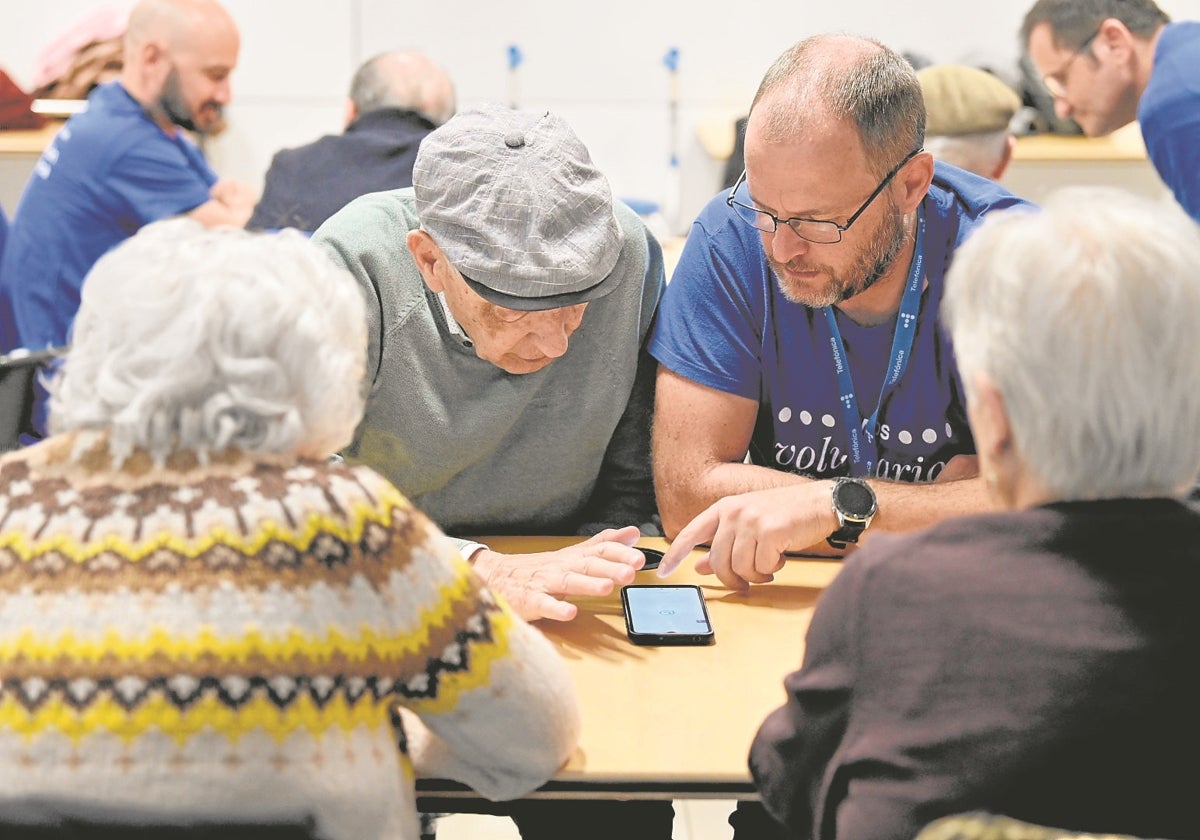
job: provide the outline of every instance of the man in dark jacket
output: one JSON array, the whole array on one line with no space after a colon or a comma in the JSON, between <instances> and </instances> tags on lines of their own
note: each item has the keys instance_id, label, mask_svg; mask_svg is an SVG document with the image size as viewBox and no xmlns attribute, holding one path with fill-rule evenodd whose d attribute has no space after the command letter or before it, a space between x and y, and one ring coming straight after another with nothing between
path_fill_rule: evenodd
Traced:
<instances>
[{"instance_id":1,"label":"man in dark jacket","mask_svg":"<svg viewBox=\"0 0 1200 840\"><path fill-rule=\"evenodd\" d=\"M421 139L455 113L454 87L445 71L423 54L412 52L388 52L370 59L355 72L346 106L346 129L341 135L327 135L310 144L277 152L266 175L263 195L246 226L251 229L295 228L312 231L353 199L366 193L412 186L412 168Z\"/></svg>"}]
</instances>

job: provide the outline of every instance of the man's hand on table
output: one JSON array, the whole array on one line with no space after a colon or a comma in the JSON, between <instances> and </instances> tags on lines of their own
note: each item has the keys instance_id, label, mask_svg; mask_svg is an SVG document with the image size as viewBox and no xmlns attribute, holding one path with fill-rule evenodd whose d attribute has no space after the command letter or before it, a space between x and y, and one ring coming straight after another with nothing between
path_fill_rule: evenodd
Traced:
<instances>
[{"instance_id":1,"label":"man's hand on table","mask_svg":"<svg viewBox=\"0 0 1200 840\"><path fill-rule=\"evenodd\" d=\"M678 567L692 549L706 543L711 549L695 564L696 572L715 575L730 589L745 592L751 583L769 583L785 561L784 552L802 550L821 543L839 526L831 504L831 482L815 480L792 485L744 493L723 498L702 512L678 533L660 564L657 574L663 578Z\"/></svg>"},{"instance_id":2,"label":"man's hand on table","mask_svg":"<svg viewBox=\"0 0 1200 840\"><path fill-rule=\"evenodd\" d=\"M548 619L568 622L577 615L577 607L561 598L572 596L606 596L617 586L630 583L645 561L644 555L632 546L642 537L636 525L623 528L605 530L585 541L559 550L527 554L502 554L484 548L472 557L473 566L489 587L501 595L524 620Z\"/></svg>"}]
</instances>

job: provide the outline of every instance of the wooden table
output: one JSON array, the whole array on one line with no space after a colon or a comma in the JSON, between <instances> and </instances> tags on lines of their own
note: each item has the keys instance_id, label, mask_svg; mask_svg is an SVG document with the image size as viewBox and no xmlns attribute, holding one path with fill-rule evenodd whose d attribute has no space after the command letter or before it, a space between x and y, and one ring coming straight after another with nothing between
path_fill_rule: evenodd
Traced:
<instances>
[{"instance_id":1,"label":"wooden table","mask_svg":"<svg viewBox=\"0 0 1200 840\"><path fill-rule=\"evenodd\" d=\"M703 647L640 647L628 642L618 592L606 598L578 599L579 615L570 623L543 621L536 625L557 645L574 679L582 707L584 726L581 745L563 770L534 796L582 798L751 798L755 796L746 761L750 743L764 716L784 701L782 678L799 666L812 609L820 593L841 567L839 561L791 559L772 584L756 586L745 596L726 590L715 577L696 575L690 560L667 579L658 579L654 572L640 572L635 583L697 583L703 590L715 633L715 644ZM491 538L483 540L495 549L511 553L548 550L575 542L570 538ZM419 796L462 796L466 787L438 780L419 780ZM641 546L666 548L664 539L642 539Z\"/></svg>"},{"instance_id":2,"label":"wooden table","mask_svg":"<svg viewBox=\"0 0 1200 840\"><path fill-rule=\"evenodd\" d=\"M1107 136L1091 138L1081 136L1039 135L1018 137L1011 164L1002 179L1002 184L1017 194L1041 203L1057 188L1068 186L1113 186L1122 188L1152 199L1169 198L1170 192L1163 184L1147 157L1139 125L1132 123Z\"/></svg>"}]
</instances>

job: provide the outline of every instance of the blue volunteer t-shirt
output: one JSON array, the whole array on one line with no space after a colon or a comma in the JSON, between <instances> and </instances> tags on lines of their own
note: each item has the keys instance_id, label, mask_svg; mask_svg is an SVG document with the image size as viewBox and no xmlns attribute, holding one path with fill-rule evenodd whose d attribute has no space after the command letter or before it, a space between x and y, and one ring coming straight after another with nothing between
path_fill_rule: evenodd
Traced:
<instances>
[{"instance_id":1,"label":"blue volunteer t-shirt","mask_svg":"<svg viewBox=\"0 0 1200 840\"><path fill-rule=\"evenodd\" d=\"M15 212L0 268L0 296L6 298L15 323L16 335L9 343L34 349L65 344L80 301L80 289L85 275L104 253L150 222L185 213L208 201L217 178L198 148L180 132L170 138L149 117L118 81L99 86L89 98L87 110L70 118L39 159Z\"/></svg>"},{"instance_id":2,"label":"blue volunteer t-shirt","mask_svg":"<svg viewBox=\"0 0 1200 840\"><path fill-rule=\"evenodd\" d=\"M663 366L692 381L756 401L760 407L749 451L755 464L821 478L850 475L849 436L830 344L832 335L823 312L786 300L765 258L758 232L736 216L721 193L698 216L660 306L649 350ZM951 457L976 451L966 420L965 404L951 345L937 321L946 272L953 252L989 211L1029 205L991 181L938 161L932 186L923 204L926 221L924 248L927 279L907 367L898 383L888 391L880 409L873 476L905 481L934 480ZM838 323L861 412L868 417L875 409L891 354L895 321L866 328L839 314Z\"/></svg>"},{"instance_id":3,"label":"blue volunteer t-shirt","mask_svg":"<svg viewBox=\"0 0 1200 840\"><path fill-rule=\"evenodd\" d=\"M1138 105L1138 118L1148 155L1161 178L1191 217L1200 223L1200 71L1200 21L1170 23L1163 29L1156 47L1151 76Z\"/></svg>"}]
</instances>

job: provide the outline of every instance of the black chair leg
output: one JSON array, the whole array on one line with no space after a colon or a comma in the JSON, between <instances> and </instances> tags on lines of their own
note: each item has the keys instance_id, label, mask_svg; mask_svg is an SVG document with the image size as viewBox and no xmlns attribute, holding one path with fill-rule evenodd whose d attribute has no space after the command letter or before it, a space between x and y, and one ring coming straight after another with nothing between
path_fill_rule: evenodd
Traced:
<instances>
[{"instance_id":1,"label":"black chair leg","mask_svg":"<svg viewBox=\"0 0 1200 840\"><path fill-rule=\"evenodd\" d=\"M438 814L422 812L419 813L420 825L420 840L436 840L436 821L442 815Z\"/></svg>"}]
</instances>

